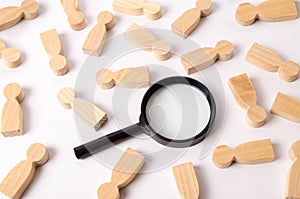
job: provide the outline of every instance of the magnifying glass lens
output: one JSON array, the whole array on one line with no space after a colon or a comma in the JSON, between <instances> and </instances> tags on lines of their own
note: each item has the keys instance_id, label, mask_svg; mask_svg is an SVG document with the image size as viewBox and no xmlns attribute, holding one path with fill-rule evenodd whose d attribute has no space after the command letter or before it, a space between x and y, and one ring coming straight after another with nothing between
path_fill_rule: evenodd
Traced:
<instances>
[{"instance_id":1,"label":"magnifying glass lens","mask_svg":"<svg viewBox=\"0 0 300 199\"><path fill-rule=\"evenodd\" d=\"M200 90L191 85L183 84L170 84L162 87L154 93L150 98L147 104L146 109L146 116L150 126L155 132L164 137L173 140L184 140L188 139L193 138L198 134L203 131L209 122L211 115L211 110L210 105L205 94Z\"/></svg>"}]
</instances>

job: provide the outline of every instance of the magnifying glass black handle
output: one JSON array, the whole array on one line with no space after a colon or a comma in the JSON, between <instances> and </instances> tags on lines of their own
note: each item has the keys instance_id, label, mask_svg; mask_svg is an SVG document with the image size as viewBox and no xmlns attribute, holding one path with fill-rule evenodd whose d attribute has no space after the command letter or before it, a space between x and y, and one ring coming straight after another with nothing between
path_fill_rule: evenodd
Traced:
<instances>
[{"instance_id":1,"label":"magnifying glass black handle","mask_svg":"<svg viewBox=\"0 0 300 199\"><path fill-rule=\"evenodd\" d=\"M139 123L133 125L104 136L97 139L75 148L74 149L75 156L79 159L83 159L88 157L95 153L96 153L117 143L127 138L137 134L144 130L143 129L140 125Z\"/></svg>"}]
</instances>

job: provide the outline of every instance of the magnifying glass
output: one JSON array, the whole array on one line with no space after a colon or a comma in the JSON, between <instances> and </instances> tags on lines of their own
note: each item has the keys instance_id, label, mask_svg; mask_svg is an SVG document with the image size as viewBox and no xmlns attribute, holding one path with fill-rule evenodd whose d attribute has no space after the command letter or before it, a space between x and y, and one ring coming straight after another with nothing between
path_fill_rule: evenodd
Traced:
<instances>
[{"instance_id":1,"label":"magnifying glass","mask_svg":"<svg viewBox=\"0 0 300 199\"><path fill-rule=\"evenodd\" d=\"M85 158L119 142L142 132L143 132L159 143L171 147L180 148L192 146L200 142L205 138L212 126L215 119L216 109L215 101L211 93L205 85L194 79L187 77L175 76L173 77L165 78L152 85L147 91L144 96L141 105L141 112L139 122L128 127L104 136L80 146L74 148L75 155L79 159Z\"/></svg>"}]
</instances>

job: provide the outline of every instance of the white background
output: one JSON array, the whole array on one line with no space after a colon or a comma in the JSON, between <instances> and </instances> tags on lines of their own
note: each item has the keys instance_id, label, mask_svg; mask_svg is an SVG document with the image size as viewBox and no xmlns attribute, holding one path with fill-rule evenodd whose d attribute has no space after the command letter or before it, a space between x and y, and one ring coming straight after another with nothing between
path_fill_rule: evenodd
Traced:
<instances>
[{"instance_id":1,"label":"white background","mask_svg":"<svg viewBox=\"0 0 300 199\"><path fill-rule=\"evenodd\" d=\"M0 181L4 178L13 166L26 157L26 150L32 143L41 142L48 147L50 155L50 161L38 170L33 182L25 193L23 198L37 199L64 198L80 199L85 198L97 198L97 189L101 184L110 180L111 170L93 158L78 161L73 154L73 147L82 144L76 131L72 110L63 109L56 99L57 92L60 88L69 86L73 87L80 68L88 56L82 53L81 46L90 29L95 25L97 14L103 10L112 10L112 0L104 1L91 0L87 1L79 0L79 5L86 18L87 26L84 30L76 32L70 29L66 16L59 1L53 1L39 0L40 8L39 16L33 20L23 21L19 24L7 30L0 32L0 39L10 47L17 47L22 52L22 65L16 69L7 69L0 59L0 89L2 90L7 83L18 82L24 89L26 97L22 103L26 131L24 136L9 138L0 137ZM226 117L218 144L226 144L232 147L244 142L257 139L272 138L277 159L272 163L256 165L243 165L235 164L227 169L220 169L214 166L211 160L211 153L203 159L198 158L201 144L189 149L186 154L176 161L174 165L190 161L194 163L201 191L201 199L240 198L246 199L261 198L273 199L278 198L283 198L287 171L292 162L288 158L287 153L290 145L300 137L299 124L290 122L269 113L267 123L261 128L255 129L248 126L244 120L245 112L235 102L227 85L229 77L247 72L257 91L258 97L258 103L269 111L277 92L281 91L289 95L300 98L299 88L300 80L290 83L282 82L276 73L272 74L263 71L251 65L244 60L245 55L253 42L258 42L277 52L286 60L292 60L300 63L299 36L300 24L298 19L291 21L275 23L259 22L247 27L243 27L236 23L234 16L236 6L241 2L238 0L214 0L212 14L203 20L197 29L191 34L190 38L202 46L214 46L217 41L224 39L230 40L235 46L234 56L229 62L219 62L214 65L220 74L225 89ZM121 191L121 198L127 199L180 198L172 174L171 165L154 172L141 174L127 187ZM108 33L109 37L121 34L133 21L147 28L170 28L171 23L184 11L194 6L195 1L174 1L160 0L163 9L162 18L157 21L149 21L144 16L136 17L115 13L116 26ZM40 40L39 33L56 27L59 32L65 54L71 69L67 75L60 77L54 76L48 65L48 58ZM156 63L172 67L183 75L185 74L178 57L174 56L167 62L159 62L154 60L151 53L143 52L138 52L140 56L135 56L136 60L123 59L119 67L126 67ZM117 129L111 105L112 90L102 91L98 89L96 103L108 112L109 120L102 129L107 133ZM124 149L129 146L141 152L161 147L149 138L142 145L136 138L121 144L120 148ZM139 111L138 101L133 101L130 106L133 117L137 119ZM19 5L22 0L1 0L0 7L11 5ZM138 91L134 99L140 100L145 90ZM6 101L3 95L0 95L0 106L2 107ZM105 49L103 53L108 53L110 49ZM259 3L259 0L253 0L253 3Z\"/></svg>"}]
</instances>

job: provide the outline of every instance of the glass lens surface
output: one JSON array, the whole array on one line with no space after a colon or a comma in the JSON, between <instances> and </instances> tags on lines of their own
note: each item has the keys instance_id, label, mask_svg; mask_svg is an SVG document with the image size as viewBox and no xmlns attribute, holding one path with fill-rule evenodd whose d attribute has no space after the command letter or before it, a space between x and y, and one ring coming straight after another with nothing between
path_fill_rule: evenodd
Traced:
<instances>
[{"instance_id":1,"label":"glass lens surface","mask_svg":"<svg viewBox=\"0 0 300 199\"><path fill-rule=\"evenodd\" d=\"M206 127L209 121L211 112L210 106L208 101L205 95L202 91L198 89L193 86L184 84L174 84L165 86L156 91L150 98L147 104L146 111L146 116L148 120L150 125L153 129L155 131L164 137L175 140L183 140L195 137L198 134Z\"/></svg>"}]
</instances>

